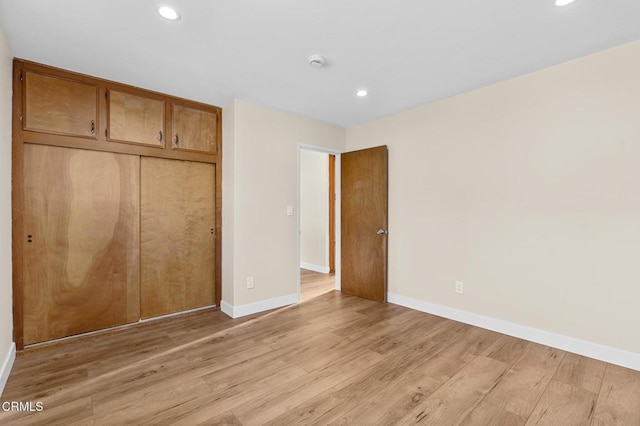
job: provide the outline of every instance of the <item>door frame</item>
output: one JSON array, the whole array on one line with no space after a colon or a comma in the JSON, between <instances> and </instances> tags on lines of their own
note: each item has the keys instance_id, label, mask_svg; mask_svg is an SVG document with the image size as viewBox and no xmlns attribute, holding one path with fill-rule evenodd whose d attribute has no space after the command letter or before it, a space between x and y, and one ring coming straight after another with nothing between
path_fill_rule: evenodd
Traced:
<instances>
[{"instance_id":1,"label":"door frame","mask_svg":"<svg viewBox=\"0 0 640 426\"><path fill-rule=\"evenodd\" d=\"M335 196L336 194L334 215L335 219L335 290L341 291L341 237L340 233L341 229L341 220L340 211L341 205L340 164L342 151L335 150L317 146L299 143L297 155L297 197L296 201L297 205L296 235L297 243L296 275L297 301L300 302L301 293L300 270L301 248L300 229L301 211L301 152L306 151L317 152L335 156Z\"/></svg>"}]
</instances>

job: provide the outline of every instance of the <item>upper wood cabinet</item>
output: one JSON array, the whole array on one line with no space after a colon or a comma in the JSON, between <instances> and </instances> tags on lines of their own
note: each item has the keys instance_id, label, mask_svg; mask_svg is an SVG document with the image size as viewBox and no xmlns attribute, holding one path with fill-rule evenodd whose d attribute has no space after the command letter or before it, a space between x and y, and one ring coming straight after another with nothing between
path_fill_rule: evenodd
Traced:
<instances>
[{"instance_id":1,"label":"upper wood cabinet","mask_svg":"<svg viewBox=\"0 0 640 426\"><path fill-rule=\"evenodd\" d=\"M16 112L16 128L20 133L21 139L28 143L52 145L189 161L216 162L221 151L221 108L97 78L24 61L14 60L14 97L19 108Z\"/></svg>"},{"instance_id":2,"label":"upper wood cabinet","mask_svg":"<svg viewBox=\"0 0 640 426\"><path fill-rule=\"evenodd\" d=\"M98 87L72 80L30 72L25 72L24 79L24 90L25 104L23 122L23 130L95 138L97 129Z\"/></svg>"},{"instance_id":3,"label":"upper wood cabinet","mask_svg":"<svg viewBox=\"0 0 640 426\"><path fill-rule=\"evenodd\" d=\"M109 90L107 106L108 122L108 139L111 141L141 144L161 147L165 147L164 114L164 101L113 90Z\"/></svg>"},{"instance_id":4,"label":"upper wood cabinet","mask_svg":"<svg viewBox=\"0 0 640 426\"><path fill-rule=\"evenodd\" d=\"M173 128L172 137L172 145L173 149L180 150L201 152L211 154L217 154L217 114L213 111L182 106L182 105L173 104L172 109L172 124Z\"/></svg>"}]
</instances>

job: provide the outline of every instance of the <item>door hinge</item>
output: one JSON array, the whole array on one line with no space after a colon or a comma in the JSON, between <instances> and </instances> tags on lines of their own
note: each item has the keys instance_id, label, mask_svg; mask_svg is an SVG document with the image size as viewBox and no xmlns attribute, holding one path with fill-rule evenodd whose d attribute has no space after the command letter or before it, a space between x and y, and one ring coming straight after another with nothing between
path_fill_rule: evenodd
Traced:
<instances>
[{"instance_id":1,"label":"door hinge","mask_svg":"<svg viewBox=\"0 0 640 426\"><path fill-rule=\"evenodd\" d=\"M23 123L23 116L19 116L21 117L19 118L21 123Z\"/></svg>"},{"instance_id":2,"label":"door hinge","mask_svg":"<svg viewBox=\"0 0 640 426\"><path fill-rule=\"evenodd\" d=\"M19 77L21 82L23 82L23 74L21 71L20 76L21 77Z\"/></svg>"},{"instance_id":3,"label":"door hinge","mask_svg":"<svg viewBox=\"0 0 640 426\"><path fill-rule=\"evenodd\" d=\"M108 131L109 130L105 129L105 137L108 137Z\"/></svg>"},{"instance_id":4,"label":"door hinge","mask_svg":"<svg viewBox=\"0 0 640 426\"><path fill-rule=\"evenodd\" d=\"M108 93L109 92L105 91L105 99L109 100L108 99Z\"/></svg>"}]
</instances>

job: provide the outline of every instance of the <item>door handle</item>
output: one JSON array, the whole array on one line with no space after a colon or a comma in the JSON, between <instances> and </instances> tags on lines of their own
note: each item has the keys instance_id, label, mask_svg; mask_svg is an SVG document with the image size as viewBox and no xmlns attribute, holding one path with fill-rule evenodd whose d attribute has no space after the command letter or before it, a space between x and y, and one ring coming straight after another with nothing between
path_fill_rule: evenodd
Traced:
<instances>
[{"instance_id":1,"label":"door handle","mask_svg":"<svg viewBox=\"0 0 640 426\"><path fill-rule=\"evenodd\" d=\"M388 233L387 231L383 229L379 229L376 233L376 234L381 236L383 235L387 235Z\"/></svg>"}]
</instances>

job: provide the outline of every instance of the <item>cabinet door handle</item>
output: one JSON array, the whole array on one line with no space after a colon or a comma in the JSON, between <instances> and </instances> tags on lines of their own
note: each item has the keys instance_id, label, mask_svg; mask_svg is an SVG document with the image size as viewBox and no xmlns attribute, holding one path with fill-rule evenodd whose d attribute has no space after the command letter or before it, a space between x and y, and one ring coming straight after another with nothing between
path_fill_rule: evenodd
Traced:
<instances>
[{"instance_id":1,"label":"cabinet door handle","mask_svg":"<svg viewBox=\"0 0 640 426\"><path fill-rule=\"evenodd\" d=\"M90 130L91 134L95 134L96 129L95 126L95 120L91 120L91 126Z\"/></svg>"},{"instance_id":2,"label":"cabinet door handle","mask_svg":"<svg viewBox=\"0 0 640 426\"><path fill-rule=\"evenodd\" d=\"M175 146L178 147L179 145L179 136L176 132L175 139Z\"/></svg>"},{"instance_id":3,"label":"cabinet door handle","mask_svg":"<svg viewBox=\"0 0 640 426\"><path fill-rule=\"evenodd\" d=\"M160 143L161 142L163 141L163 132L161 131L159 131L159 135L158 139Z\"/></svg>"}]
</instances>

